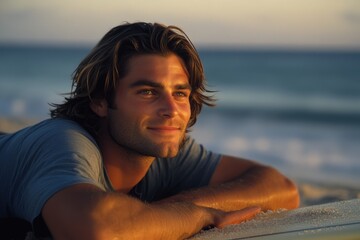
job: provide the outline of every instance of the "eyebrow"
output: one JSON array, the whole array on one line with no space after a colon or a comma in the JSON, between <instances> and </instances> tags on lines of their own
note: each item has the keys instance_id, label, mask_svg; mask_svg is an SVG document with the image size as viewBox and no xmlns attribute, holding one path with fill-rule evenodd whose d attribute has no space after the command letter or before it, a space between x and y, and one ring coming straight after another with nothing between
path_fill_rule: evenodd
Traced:
<instances>
[{"instance_id":1,"label":"eyebrow","mask_svg":"<svg viewBox=\"0 0 360 240\"><path fill-rule=\"evenodd\" d=\"M164 88L163 84L162 84L152 81L144 79L143 79L135 82L130 85L130 88L134 88L143 86L147 86L157 88ZM192 89L190 85L191 84L185 83L183 84L179 84L175 85L175 88L179 90L187 90L187 89L191 91Z\"/></svg>"}]
</instances>

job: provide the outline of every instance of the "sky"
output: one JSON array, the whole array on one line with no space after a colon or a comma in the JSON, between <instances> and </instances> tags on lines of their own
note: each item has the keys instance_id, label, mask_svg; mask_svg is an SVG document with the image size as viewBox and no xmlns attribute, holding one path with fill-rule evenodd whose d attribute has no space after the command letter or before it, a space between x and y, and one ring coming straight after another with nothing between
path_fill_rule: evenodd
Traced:
<instances>
[{"instance_id":1,"label":"sky","mask_svg":"<svg viewBox=\"0 0 360 240\"><path fill-rule=\"evenodd\" d=\"M182 28L197 46L211 46L252 48L262 47L269 48L296 48L353 49L360 50L360 0L179 0L174 1L168 0L53 0L48 1L40 0L0 0L0 43L43 44L62 44L93 45L111 28L124 22L144 21L149 22L158 22L168 25L176 25Z\"/></svg>"}]
</instances>

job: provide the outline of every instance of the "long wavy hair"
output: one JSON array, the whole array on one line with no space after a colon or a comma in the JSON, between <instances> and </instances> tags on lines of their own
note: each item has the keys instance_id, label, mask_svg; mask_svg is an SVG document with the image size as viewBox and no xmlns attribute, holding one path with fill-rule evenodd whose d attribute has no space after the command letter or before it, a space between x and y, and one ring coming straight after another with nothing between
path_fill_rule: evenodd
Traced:
<instances>
[{"instance_id":1,"label":"long wavy hair","mask_svg":"<svg viewBox=\"0 0 360 240\"><path fill-rule=\"evenodd\" d=\"M119 82L127 73L127 66L130 58L137 55L146 54L157 54L165 56L169 54L174 53L183 60L192 90L190 97L191 115L188 126L188 129L195 124L197 117L201 110L203 104L213 106L215 101L210 93L214 92L207 89L206 84L203 67L198 54L193 44L184 32L179 28L175 26L167 26L156 23L150 23L139 22L135 23L126 23L113 28L107 33L83 60L76 69L72 75L73 81L71 91L62 104L50 104L53 108L50 112L52 118L65 118L73 120L77 122L94 135L99 130L100 124L99 117L90 109L90 103L95 99L106 99L110 107L113 105L115 90Z\"/></svg>"}]
</instances>

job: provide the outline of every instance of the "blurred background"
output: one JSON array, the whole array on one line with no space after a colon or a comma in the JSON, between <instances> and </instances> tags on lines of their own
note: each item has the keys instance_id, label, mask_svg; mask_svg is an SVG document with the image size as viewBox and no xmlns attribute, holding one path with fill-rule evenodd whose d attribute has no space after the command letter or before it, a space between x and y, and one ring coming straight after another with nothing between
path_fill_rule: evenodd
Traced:
<instances>
[{"instance_id":1,"label":"blurred background","mask_svg":"<svg viewBox=\"0 0 360 240\"><path fill-rule=\"evenodd\" d=\"M198 49L205 68L209 89L217 90L217 108L205 108L191 134L208 148L215 151L257 160L276 167L300 182L314 182L340 186L332 195L326 194L320 189L309 189L328 200L332 197L338 199L360 197L359 193L352 194L341 192L344 188L360 189L360 0L204 0L194 1L136 0L128 1L106 0L101 1L87 0L44 1L40 0L0 0L0 130L9 132L27 124L39 121L49 116L49 103L60 103L64 97L60 94L70 91L72 73L82 59L103 35L113 27L124 22L145 21L179 26L186 32Z\"/></svg>"}]
</instances>

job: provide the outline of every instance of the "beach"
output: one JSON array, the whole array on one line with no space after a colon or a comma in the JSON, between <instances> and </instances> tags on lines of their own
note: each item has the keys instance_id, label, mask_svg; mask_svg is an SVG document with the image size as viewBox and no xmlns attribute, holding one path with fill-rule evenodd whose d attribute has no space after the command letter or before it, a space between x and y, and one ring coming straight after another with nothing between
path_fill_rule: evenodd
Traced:
<instances>
[{"instance_id":1,"label":"beach","mask_svg":"<svg viewBox=\"0 0 360 240\"><path fill-rule=\"evenodd\" d=\"M350 185L346 185L345 183L341 183L336 184L326 181L316 181L312 179L300 178L302 179L293 178L298 187L300 193L301 199L301 207L321 204L351 199L360 198L360 186ZM8 118L0 118L0 132L10 133L31 125L36 123L37 121L34 119Z\"/></svg>"}]
</instances>

